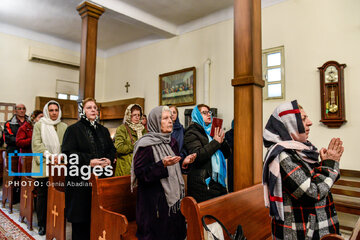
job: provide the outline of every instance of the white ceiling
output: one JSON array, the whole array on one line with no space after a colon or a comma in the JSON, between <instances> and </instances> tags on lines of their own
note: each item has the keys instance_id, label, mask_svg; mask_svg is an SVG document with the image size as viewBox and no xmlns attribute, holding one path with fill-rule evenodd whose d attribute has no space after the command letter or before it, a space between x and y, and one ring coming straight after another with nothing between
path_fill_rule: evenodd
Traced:
<instances>
[{"instance_id":1,"label":"white ceiling","mask_svg":"<svg viewBox=\"0 0 360 240\"><path fill-rule=\"evenodd\" d=\"M174 36L232 18L233 14L233 0L92 0L92 2L105 7L105 13L99 18L98 33L98 47L103 57L110 56L126 50ZM0 32L9 33L36 40L51 43L72 49L79 49L81 38L81 19L75 8L83 1L79 0L1 0L0 13ZM275 4L285 0L262 0L262 7Z\"/></svg>"}]
</instances>

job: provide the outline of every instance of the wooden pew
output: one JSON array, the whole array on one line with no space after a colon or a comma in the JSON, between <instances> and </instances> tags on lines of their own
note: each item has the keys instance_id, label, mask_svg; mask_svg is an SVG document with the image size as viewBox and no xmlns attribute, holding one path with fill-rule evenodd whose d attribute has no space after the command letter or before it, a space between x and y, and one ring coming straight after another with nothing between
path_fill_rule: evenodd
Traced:
<instances>
[{"instance_id":1,"label":"wooden pew","mask_svg":"<svg viewBox=\"0 0 360 240\"><path fill-rule=\"evenodd\" d=\"M92 184L92 198L91 221L91 240L105 239L122 239L124 240L137 239L135 235L137 230L135 213L136 209L136 189L132 194L130 187L130 181L131 183L130 175L117 177L105 178L99 178L93 175L90 180Z\"/></svg>"},{"instance_id":2,"label":"wooden pew","mask_svg":"<svg viewBox=\"0 0 360 240\"><path fill-rule=\"evenodd\" d=\"M34 201L35 196L36 198L35 181L37 181L33 178L28 176L22 176L21 179L21 183L20 200L20 222L24 222L24 219L26 219L27 225L30 230L32 230L33 217ZM31 172L32 164L32 157L30 156L25 156L27 157L22 157L20 158L21 164L21 171L24 173L29 173Z\"/></svg>"},{"instance_id":3,"label":"wooden pew","mask_svg":"<svg viewBox=\"0 0 360 240\"><path fill-rule=\"evenodd\" d=\"M51 240L54 238L58 240L66 240L66 221L64 209L65 209L65 176L63 170L59 175L57 169L54 173L53 177L50 170L47 204L47 214L46 235L46 239Z\"/></svg>"},{"instance_id":4,"label":"wooden pew","mask_svg":"<svg viewBox=\"0 0 360 240\"><path fill-rule=\"evenodd\" d=\"M237 226L241 223L245 237L249 240L271 239L271 219L269 216L269 209L265 208L263 186L260 184L235 192L203 202L197 203L195 199L189 196L184 198L181 203L181 211L187 221L187 240L204 240L204 232L201 220L202 216L207 215L213 215L221 221L232 234L236 231Z\"/></svg>"},{"instance_id":5,"label":"wooden pew","mask_svg":"<svg viewBox=\"0 0 360 240\"><path fill-rule=\"evenodd\" d=\"M4 160L3 156L3 152L7 153L6 152L6 150L4 149L0 149L0 185L2 185L3 181L3 160Z\"/></svg>"},{"instance_id":6,"label":"wooden pew","mask_svg":"<svg viewBox=\"0 0 360 240\"><path fill-rule=\"evenodd\" d=\"M14 198L14 193L15 189L14 184L19 181L19 177L13 176L9 176L8 161L8 157L6 152L7 151L3 152L3 176L2 197L2 206L5 207L5 204L7 200L9 204L9 212L12 213ZM18 170L18 158L13 158L11 158L11 171L13 172L17 172Z\"/></svg>"}]
</instances>

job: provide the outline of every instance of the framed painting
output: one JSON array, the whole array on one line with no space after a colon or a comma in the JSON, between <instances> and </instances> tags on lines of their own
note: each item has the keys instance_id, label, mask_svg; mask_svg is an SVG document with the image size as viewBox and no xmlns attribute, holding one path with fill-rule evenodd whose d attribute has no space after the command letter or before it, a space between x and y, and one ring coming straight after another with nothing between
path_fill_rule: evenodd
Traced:
<instances>
[{"instance_id":1,"label":"framed painting","mask_svg":"<svg viewBox=\"0 0 360 240\"><path fill-rule=\"evenodd\" d=\"M197 68L193 67L188 68L172 72L170 72L159 75L159 105L170 105L181 106L196 105L196 69Z\"/></svg>"}]
</instances>

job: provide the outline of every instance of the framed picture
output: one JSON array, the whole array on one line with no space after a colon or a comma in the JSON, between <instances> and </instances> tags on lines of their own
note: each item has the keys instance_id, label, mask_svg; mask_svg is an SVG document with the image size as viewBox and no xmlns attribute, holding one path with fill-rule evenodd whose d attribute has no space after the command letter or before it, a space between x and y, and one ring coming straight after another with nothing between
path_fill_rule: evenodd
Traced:
<instances>
[{"instance_id":1,"label":"framed picture","mask_svg":"<svg viewBox=\"0 0 360 240\"><path fill-rule=\"evenodd\" d=\"M194 67L184 69L159 75L159 105L174 105L179 106L196 105L196 68Z\"/></svg>"}]
</instances>

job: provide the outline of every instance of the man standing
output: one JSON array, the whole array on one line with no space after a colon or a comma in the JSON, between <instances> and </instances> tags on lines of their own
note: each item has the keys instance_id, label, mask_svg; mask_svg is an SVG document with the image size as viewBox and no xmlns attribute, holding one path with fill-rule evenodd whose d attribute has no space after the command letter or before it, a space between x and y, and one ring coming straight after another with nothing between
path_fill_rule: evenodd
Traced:
<instances>
[{"instance_id":1,"label":"man standing","mask_svg":"<svg viewBox=\"0 0 360 240\"><path fill-rule=\"evenodd\" d=\"M19 149L16 145L16 135L18 130L26 121L30 122L29 118L26 114L26 107L22 104L17 104L15 108L15 113L12 118L5 123L4 128L4 138L5 142L7 145L6 149L8 154L12 153L16 150L20 150Z\"/></svg>"}]
</instances>

